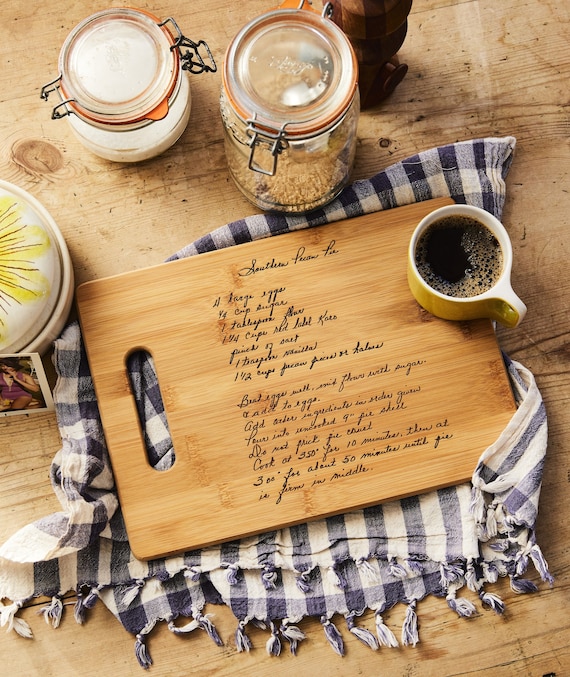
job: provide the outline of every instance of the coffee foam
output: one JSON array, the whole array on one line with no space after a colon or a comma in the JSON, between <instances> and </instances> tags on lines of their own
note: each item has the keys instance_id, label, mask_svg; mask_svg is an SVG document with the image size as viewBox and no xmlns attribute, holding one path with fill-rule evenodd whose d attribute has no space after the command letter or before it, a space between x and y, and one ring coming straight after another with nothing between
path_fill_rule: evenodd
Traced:
<instances>
[{"instance_id":1,"label":"coffee foam","mask_svg":"<svg viewBox=\"0 0 570 677\"><path fill-rule=\"evenodd\" d=\"M502 272L503 266L503 255L501 247L494 235L486 226L477 220L470 217L459 215L453 215L441 219L431 224L424 232L418 241L416 248L416 266L421 276L431 288L445 295L458 298L468 298L484 293L496 284ZM449 281L434 271L428 257L429 241L432 233L437 230L462 231L461 238L461 249L468 263L463 276L457 281Z\"/></svg>"}]
</instances>

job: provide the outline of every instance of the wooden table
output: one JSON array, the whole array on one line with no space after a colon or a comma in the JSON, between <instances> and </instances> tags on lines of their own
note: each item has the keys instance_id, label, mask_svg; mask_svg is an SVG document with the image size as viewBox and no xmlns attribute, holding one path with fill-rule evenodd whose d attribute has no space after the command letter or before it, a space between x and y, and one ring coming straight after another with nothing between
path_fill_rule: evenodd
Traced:
<instances>
[{"instance_id":1,"label":"wooden table","mask_svg":"<svg viewBox=\"0 0 570 677\"><path fill-rule=\"evenodd\" d=\"M514 246L514 286L528 306L528 316L517 330L499 330L503 349L534 372L546 403L550 432L537 535L556 581L551 590L531 571L540 594L517 596L504 581L495 588L508 604L503 618L485 610L472 620L458 619L441 599L420 602L421 642L417 647L373 652L344 632L348 654L342 659L332 652L317 621L303 621L301 626L308 636L296 658L285 652L277 659L266 656L264 633L251 631L255 648L249 655L236 652L233 636L235 621L226 608L210 609L226 646L218 649L203 632L181 639L160 626L149 639L154 675L326 674L447 675L472 674L541 676L570 674L569 629L569 478L570 448L569 303L570 128L568 102L570 87L570 38L568 5L564 3L530 0L416 0L410 13L408 35L399 56L409 65L409 73L388 101L361 116L355 179L370 176L395 161L438 144L482 136L514 135L519 143L509 178L504 220ZM233 185L226 169L218 107L220 74L192 77L193 109L190 126L176 146L156 160L133 166L107 163L86 152L72 136L65 121L50 120L51 106L39 100L40 87L57 75L57 53L72 26L103 6L90 0L64 0L50 4L8 0L0 6L0 177L33 193L56 218L70 249L78 282L155 264L211 229L255 212ZM0 633L1 673L12 676L141 675L133 652L133 639L99 602L84 625L76 626L69 607L61 627L55 631L36 616L40 600L21 611L36 635L32 641ZM30 521L60 509L48 479L50 460L61 444L54 415L0 419L0 541ZM230 39L252 17L270 8L272 2L219 0L196 3L145 0L138 5L161 17L174 16L188 37L207 40L219 63ZM389 616L394 625L401 622L405 609L395 608Z\"/></svg>"}]
</instances>

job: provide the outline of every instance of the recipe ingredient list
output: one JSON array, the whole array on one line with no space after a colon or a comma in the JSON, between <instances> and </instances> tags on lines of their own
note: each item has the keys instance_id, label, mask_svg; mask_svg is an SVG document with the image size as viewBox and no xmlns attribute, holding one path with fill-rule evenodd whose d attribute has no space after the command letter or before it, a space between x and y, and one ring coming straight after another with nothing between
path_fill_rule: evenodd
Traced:
<instances>
[{"instance_id":1,"label":"recipe ingredient list","mask_svg":"<svg viewBox=\"0 0 570 677\"><path fill-rule=\"evenodd\" d=\"M345 339L343 309L338 309L333 293L316 299L312 295L293 293L287 277L303 276L303 269L318 262L334 270L342 254L342 246L333 239L317 247L299 246L286 258L261 261L253 259L238 269L238 275L249 280L254 276L261 278L269 271L290 269L290 273L279 286L250 285L214 296L211 309L226 351L228 377L241 386L232 405L239 410L242 418L241 440L236 450L251 473L251 487L258 489L259 500L281 504L292 493L338 483L373 471L376 460L386 455L407 455L409 462L413 462L413 455L426 448L444 451L447 443L454 438L453 421L443 413L416 414L414 402L430 397L430 387L424 377L428 361L420 347L401 359L394 357L394 348L387 350L390 339L382 330L381 323L370 333L356 331L356 337Z\"/></svg>"}]
</instances>

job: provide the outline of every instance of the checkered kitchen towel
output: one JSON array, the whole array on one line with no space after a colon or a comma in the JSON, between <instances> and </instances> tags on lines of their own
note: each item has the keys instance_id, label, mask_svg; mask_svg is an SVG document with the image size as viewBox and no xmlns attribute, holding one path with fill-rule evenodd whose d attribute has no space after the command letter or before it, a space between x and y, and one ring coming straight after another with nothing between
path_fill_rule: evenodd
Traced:
<instances>
[{"instance_id":1,"label":"checkered kitchen towel","mask_svg":"<svg viewBox=\"0 0 570 677\"><path fill-rule=\"evenodd\" d=\"M469 483L172 557L148 562L136 561L130 549L115 489L89 369L77 324L71 324L57 341L54 359L59 378L54 395L63 445L52 463L51 480L63 509L20 530L0 548L0 623L27 637L32 630L16 613L23 603L36 596L48 596L52 601L43 609L46 620L57 627L64 611L63 594L76 591L75 617L78 622L99 598L135 637L136 654L143 668L151 664L144 638L160 620L177 634L203 629L218 643L222 642L204 606L209 603L229 605L237 618L235 639L238 650L249 650L248 623L264 624L268 630L267 651L277 655L286 641L293 653L304 636L296 624L305 616L318 617L333 649L342 655L344 642L336 620L344 615L348 630L374 649L399 643L384 614L399 602L408 606L399 642L415 645L418 640L417 603L428 594L445 597L449 606L462 617L475 613L475 603L456 594L466 586L500 614L504 603L486 588L500 576L508 576L516 592L536 591L536 585L523 577L531 560L544 581L552 581L534 534L548 428L543 403L531 372L505 357L518 408L501 437L483 453ZM394 165L369 180L358 181L344 191L332 204L307 216L256 215L222 227L179 252L174 259L443 195L484 208L500 218L505 196L505 177L512 161L515 139L508 137L461 142L423 152ZM174 458L152 363L139 357L129 365L148 445L155 466L168 467ZM367 608L375 612L374 628L365 628L357 619Z\"/></svg>"}]
</instances>

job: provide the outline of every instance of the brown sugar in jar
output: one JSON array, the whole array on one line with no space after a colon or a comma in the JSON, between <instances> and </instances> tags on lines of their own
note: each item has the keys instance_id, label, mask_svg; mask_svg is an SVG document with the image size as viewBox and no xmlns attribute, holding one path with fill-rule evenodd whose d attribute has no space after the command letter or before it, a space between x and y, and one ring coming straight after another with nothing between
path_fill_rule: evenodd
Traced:
<instances>
[{"instance_id":1,"label":"brown sugar in jar","mask_svg":"<svg viewBox=\"0 0 570 677\"><path fill-rule=\"evenodd\" d=\"M348 39L330 19L301 4L291 9L284 3L279 8L254 19L240 31L228 48L222 71L223 84L220 102L228 167L237 186L252 203L264 210L300 213L320 207L333 200L348 182L355 158L356 133L360 110L356 59Z\"/></svg>"}]
</instances>

